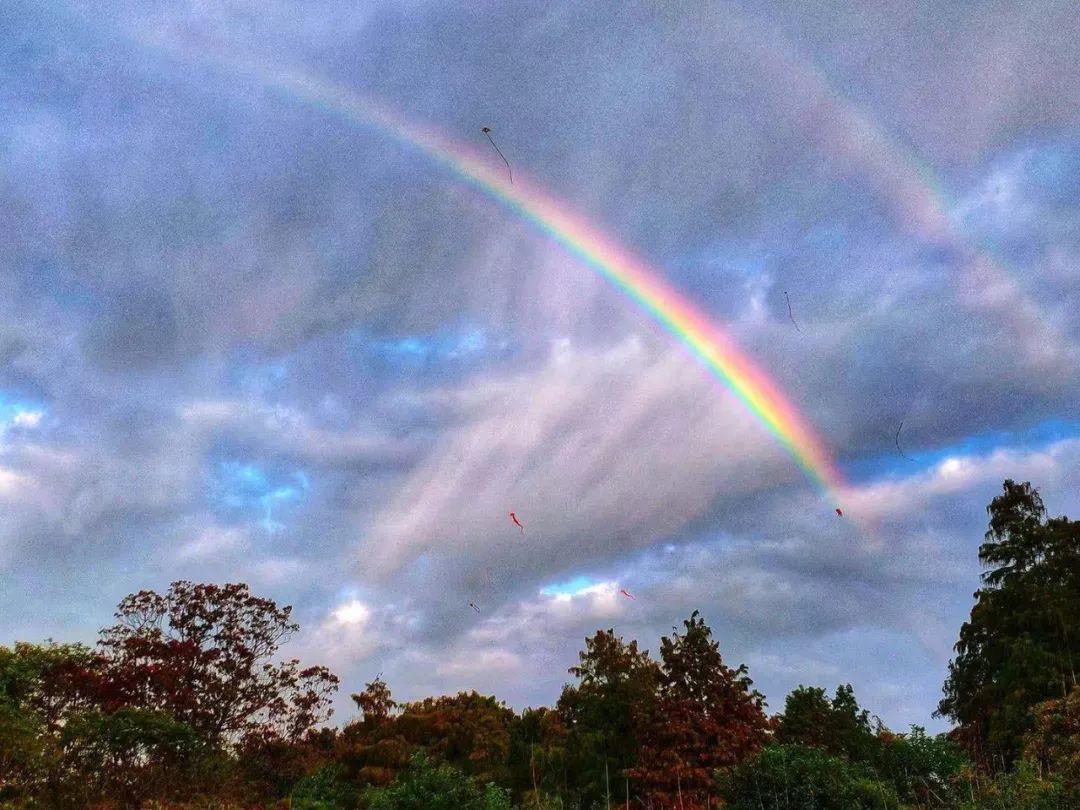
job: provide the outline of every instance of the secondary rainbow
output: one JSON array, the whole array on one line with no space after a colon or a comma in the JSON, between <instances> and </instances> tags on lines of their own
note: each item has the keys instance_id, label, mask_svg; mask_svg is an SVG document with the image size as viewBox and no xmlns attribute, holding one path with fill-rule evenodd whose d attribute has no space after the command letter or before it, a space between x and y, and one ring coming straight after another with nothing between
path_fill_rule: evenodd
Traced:
<instances>
[{"instance_id":1,"label":"secondary rainbow","mask_svg":"<svg viewBox=\"0 0 1080 810\"><path fill-rule=\"evenodd\" d=\"M492 162L491 155L410 124L378 104L347 89L301 73L270 68L266 65L214 58L212 62L249 75L263 85L353 123L372 126L422 152L565 248L569 253L617 287L691 351L717 379L736 395L778 440L821 493L835 501L846 487L842 474L831 459L822 441L769 377L746 356L731 339L657 271L619 245L571 209L531 182L519 169L511 185L502 161ZM207 62L206 54L182 49L183 56ZM176 53L175 43L159 47Z\"/></svg>"}]
</instances>

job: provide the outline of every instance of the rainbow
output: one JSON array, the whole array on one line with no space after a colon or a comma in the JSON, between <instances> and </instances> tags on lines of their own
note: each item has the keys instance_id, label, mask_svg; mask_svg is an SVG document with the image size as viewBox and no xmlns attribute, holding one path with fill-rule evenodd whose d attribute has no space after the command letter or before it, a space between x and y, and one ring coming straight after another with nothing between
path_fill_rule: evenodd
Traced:
<instances>
[{"instance_id":1,"label":"rainbow","mask_svg":"<svg viewBox=\"0 0 1080 810\"><path fill-rule=\"evenodd\" d=\"M820 439L776 385L704 313L666 281L662 274L623 248L589 222L530 181L519 169L511 185L503 163L491 161L491 156L411 124L372 101L342 87L302 73L275 69L260 64L215 58L211 61L248 75L265 86L355 124L371 126L420 151L563 247L567 252L619 289L689 350L722 383L730 390L780 443L822 495L836 501L847 487L843 477ZM182 50L183 56L207 62L207 55ZM156 45L176 53L176 44Z\"/></svg>"}]
</instances>

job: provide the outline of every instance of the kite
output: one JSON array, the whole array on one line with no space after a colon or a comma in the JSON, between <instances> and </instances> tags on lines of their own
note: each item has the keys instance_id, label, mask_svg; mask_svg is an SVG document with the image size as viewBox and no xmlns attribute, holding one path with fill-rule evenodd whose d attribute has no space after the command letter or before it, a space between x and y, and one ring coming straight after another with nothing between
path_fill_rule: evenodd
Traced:
<instances>
[{"instance_id":1,"label":"kite","mask_svg":"<svg viewBox=\"0 0 1080 810\"><path fill-rule=\"evenodd\" d=\"M787 291L784 291L786 301L789 312L789 317L791 320L797 331L802 332L798 325L793 316L790 300Z\"/></svg>"},{"instance_id":2,"label":"kite","mask_svg":"<svg viewBox=\"0 0 1080 810\"><path fill-rule=\"evenodd\" d=\"M472 601L467 604L479 614L480 610Z\"/></svg>"},{"instance_id":3,"label":"kite","mask_svg":"<svg viewBox=\"0 0 1080 810\"><path fill-rule=\"evenodd\" d=\"M620 589L620 593L626 596L632 600L636 600L636 598L625 589Z\"/></svg>"},{"instance_id":4,"label":"kite","mask_svg":"<svg viewBox=\"0 0 1080 810\"><path fill-rule=\"evenodd\" d=\"M896 446L898 451L902 457L910 461L914 462L914 460L909 457L904 453L899 444L899 436L903 426L903 421L901 421L894 438L894 442Z\"/></svg>"},{"instance_id":5,"label":"kite","mask_svg":"<svg viewBox=\"0 0 1080 810\"><path fill-rule=\"evenodd\" d=\"M836 507L835 511L836 513L839 517L843 517L843 513L841 509Z\"/></svg>"},{"instance_id":6,"label":"kite","mask_svg":"<svg viewBox=\"0 0 1080 810\"><path fill-rule=\"evenodd\" d=\"M509 515L512 520L514 524L521 528L521 533L524 534L524 528L522 524L518 519L515 512L510 512Z\"/></svg>"},{"instance_id":7,"label":"kite","mask_svg":"<svg viewBox=\"0 0 1080 810\"><path fill-rule=\"evenodd\" d=\"M492 130L488 127L483 127L481 131L485 134L497 152L507 165L511 184L513 184L512 169L508 161L494 141L490 133Z\"/></svg>"}]
</instances>

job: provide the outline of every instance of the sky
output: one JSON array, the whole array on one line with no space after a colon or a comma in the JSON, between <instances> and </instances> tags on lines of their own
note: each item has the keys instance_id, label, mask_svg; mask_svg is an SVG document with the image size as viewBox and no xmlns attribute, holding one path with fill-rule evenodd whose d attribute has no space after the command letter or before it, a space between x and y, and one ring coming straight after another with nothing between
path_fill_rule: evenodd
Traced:
<instances>
[{"instance_id":1,"label":"sky","mask_svg":"<svg viewBox=\"0 0 1080 810\"><path fill-rule=\"evenodd\" d=\"M255 593L292 606L301 629L282 652L333 669L343 680L334 721L354 716L348 696L380 672L400 701L476 688L518 707L553 704L587 636L606 627L656 653L660 637L700 609L730 665L744 663L774 712L794 686L853 684L859 701L894 729L948 727L931 716L978 579L986 506L1008 478L1033 483L1054 515L1080 513L1080 67L1080 17L1063 2L627 2L616 15L606 0L453 3L322 0L8 0L0 11L0 641L93 641L125 594L182 580L248 583ZM633 299L517 207L532 189L671 287L761 370L819 439L848 485L824 495L750 408ZM488 189L371 115L373 107L487 165ZM515 172L510 185L481 126L487 126ZM299 87L334 87L336 103L305 96Z\"/></svg>"}]
</instances>

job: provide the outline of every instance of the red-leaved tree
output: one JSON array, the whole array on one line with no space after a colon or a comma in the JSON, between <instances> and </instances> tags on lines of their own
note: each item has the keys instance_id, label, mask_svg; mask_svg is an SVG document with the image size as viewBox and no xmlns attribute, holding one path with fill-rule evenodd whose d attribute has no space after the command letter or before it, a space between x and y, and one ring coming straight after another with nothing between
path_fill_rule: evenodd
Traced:
<instances>
[{"instance_id":1,"label":"red-leaved tree","mask_svg":"<svg viewBox=\"0 0 1080 810\"><path fill-rule=\"evenodd\" d=\"M109 662L115 703L163 713L191 727L203 741L214 745L277 739L294 741L331 714L330 701L339 679L321 665L302 669L297 659L275 663L271 660L280 646L299 626L290 621L291 606L280 608L271 600L253 596L245 584L216 585L177 581L164 596L148 589L126 597L118 606L116 625L103 629L99 644Z\"/></svg>"},{"instance_id":2,"label":"red-leaved tree","mask_svg":"<svg viewBox=\"0 0 1080 810\"><path fill-rule=\"evenodd\" d=\"M711 631L696 611L684 622L685 632L661 640L662 671L660 675L658 697L638 719L637 726L641 747L637 766L629 774L655 807L691 810L718 806L713 784L716 770L733 766L755 755L765 743L769 727L762 696L752 689L745 665L734 670L723 663L717 642L711 641Z\"/></svg>"}]
</instances>

